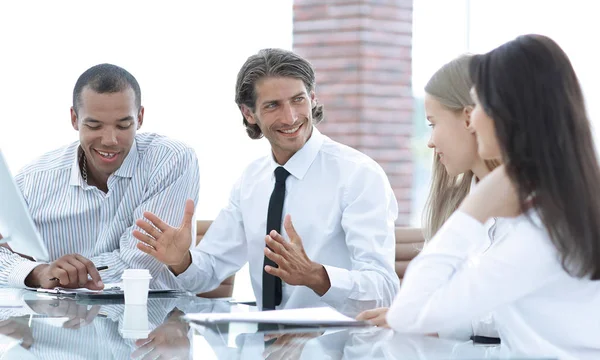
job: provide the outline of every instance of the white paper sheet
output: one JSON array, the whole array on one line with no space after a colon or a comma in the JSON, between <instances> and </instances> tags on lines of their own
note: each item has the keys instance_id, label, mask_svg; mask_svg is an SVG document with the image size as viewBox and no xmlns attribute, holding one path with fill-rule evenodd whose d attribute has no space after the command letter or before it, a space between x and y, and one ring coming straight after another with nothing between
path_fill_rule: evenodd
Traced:
<instances>
[{"instance_id":1,"label":"white paper sheet","mask_svg":"<svg viewBox=\"0 0 600 360\"><path fill-rule=\"evenodd\" d=\"M253 312L227 313L193 313L187 314L184 318L189 321L203 323L242 322L268 323L292 325L312 325L335 326L351 326L364 325L365 323L346 316L329 307L321 307L317 308L311 308L280 310Z\"/></svg>"}]
</instances>

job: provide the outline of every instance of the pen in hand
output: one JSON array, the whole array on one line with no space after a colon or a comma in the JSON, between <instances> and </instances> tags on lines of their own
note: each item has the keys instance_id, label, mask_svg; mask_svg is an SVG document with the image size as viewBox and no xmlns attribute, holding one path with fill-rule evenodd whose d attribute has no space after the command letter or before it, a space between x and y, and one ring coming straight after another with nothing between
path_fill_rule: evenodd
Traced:
<instances>
[{"instance_id":1,"label":"pen in hand","mask_svg":"<svg viewBox=\"0 0 600 360\"><path fill-rule=\"evenodd\" d=\"M96 268L99 272L100 271L108 269L108 266L100 266ZM58 281L59 279L55 277L50 279L48 280L50 281Z\"/></svg>"}]
</instances>

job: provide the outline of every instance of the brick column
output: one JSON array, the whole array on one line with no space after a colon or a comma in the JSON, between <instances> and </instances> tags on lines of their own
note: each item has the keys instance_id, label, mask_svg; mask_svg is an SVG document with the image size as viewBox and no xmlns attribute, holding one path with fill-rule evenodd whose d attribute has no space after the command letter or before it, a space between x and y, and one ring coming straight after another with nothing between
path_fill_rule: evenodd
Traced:
<instances>
[{"instance_id":1,"label":"brick column","mask_svg":"<svg viewBox=\"0 0 600 360\"><path fill-rule=\"evenodd\" d=\"M398 225L407 225L410 218L412 178L412 156L411 152L413 99L411 85L412 0L294 0L294 29L293 50L308 59L316 67L317 83L316 92L320 102L325 105L326 118L318 128L333 139L364 152L378 162L388 175L399 204Z\"/></svg>"}]
</instances>

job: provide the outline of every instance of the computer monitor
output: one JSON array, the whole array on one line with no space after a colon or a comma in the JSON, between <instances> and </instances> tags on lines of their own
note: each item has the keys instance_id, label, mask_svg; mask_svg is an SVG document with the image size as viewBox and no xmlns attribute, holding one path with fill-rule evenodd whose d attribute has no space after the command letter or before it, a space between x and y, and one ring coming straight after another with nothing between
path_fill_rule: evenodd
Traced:
<instances>
[{"instance_id":1,"label":"computer monitor","mask_svg":"<svg viewBox=\"0 0 600 360\"><path fill-rule=\"evenodd\" d=\"M3 238L0 243L7 243L14 252L30 256L39 261L49 261L49 256L47 248L38 232L22 195L9 169L1 150L0 151L0 233Z\"/></svg>"}]
</instances>

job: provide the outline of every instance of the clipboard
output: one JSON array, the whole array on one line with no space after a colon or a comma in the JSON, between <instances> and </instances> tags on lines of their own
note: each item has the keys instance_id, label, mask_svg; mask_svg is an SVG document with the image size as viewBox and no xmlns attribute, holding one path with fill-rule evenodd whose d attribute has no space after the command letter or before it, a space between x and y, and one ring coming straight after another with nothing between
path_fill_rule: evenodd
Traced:
<instances>
[{"instance_id":1,"label":"clipboard","mask_svg":"<svg viewBox=\"0 0 600 360\"><path fill-rule=\"evenodd\" d=\"M84 298L97 299L124 299L124 291L117 287L103 290L98 292L83 292L75 294L76 299ZM168 289L149 289L148 293L148 297L156 297L159 295L168 295L180 294L184 293L178 290Z\"/></svg>"},{"instance_id":2,"label":"clipboard","mask_svg":"<svg viewBox=\"0 0 600 360\"><path fill-rule=\"evenodd\" d=\"M65 296L70 296L74 297L79 294L95 294L100 293L104 291L111 291L120 290L120 287L116 286L111 286L101 290L90 290L86 288L77 288L73 289L69 288L57 287L51 289L39 288L26 287L27 290L34 291L38 293L45 294Z\"/></svg>"},{"instance_id":3,"label":"clipboard","mask_svg":"<svg viewBox=\"0 0 600 360\"><path fill-rule=\"evenodd\" d=\"M60 287L56 287L52 289L34 288L26 288L29 290L35 291L41 294L56 295L56 296L67 297L78 299L96 299L100 300L109 299L119 299L124 300L124 291L118 286L111 286L101 290L91 290L84 288L69 289ZM169 297L178 296L186 293L179 290L169 289L149 289L148 293L148 297Z\"/></svg>"},{"instance_id":4,"label":"clipboard","mask_svg":"<svg viewBox=\"0 0 600 360\"><path fill-rule=\"evenodd\" d=\"M77 303L86 305L103 304L124 304L124 291L119 288L116 289L104 290L100 292L83 292L75 295L75 299ZM176 298L185 295L186 293L180 290L166 289L149 289L148 295L148 299L153 299Z\"/></svg>"}]
</instances>

